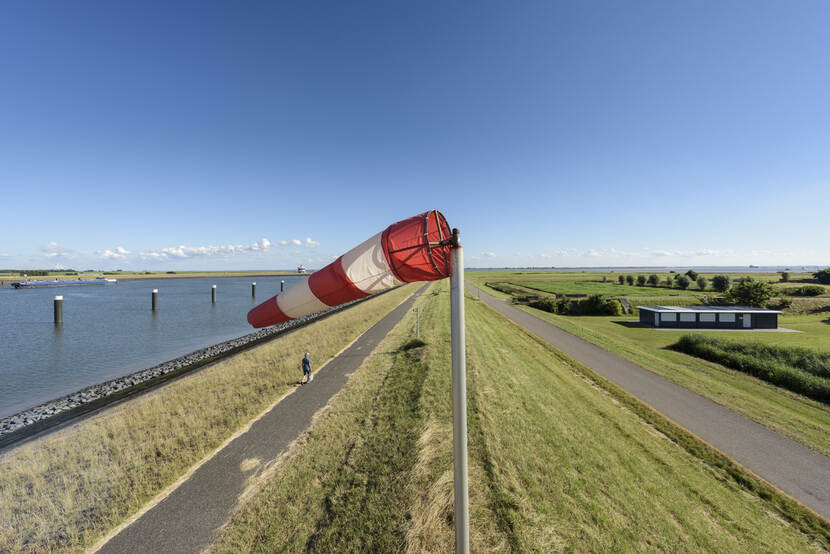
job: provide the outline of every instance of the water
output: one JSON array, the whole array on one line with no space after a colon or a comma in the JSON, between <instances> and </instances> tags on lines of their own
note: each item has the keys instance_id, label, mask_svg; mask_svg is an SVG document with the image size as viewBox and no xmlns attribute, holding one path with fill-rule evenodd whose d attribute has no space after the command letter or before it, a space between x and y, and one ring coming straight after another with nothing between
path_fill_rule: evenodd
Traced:
<instances>
[{"instance_id":1,"label":"water","mask_svg":"<svg viewBox=\"0 0 830 554\"><path fill-rule=\"evenodd\" d=\"M150 367L207 346L244 335L254 330L246 321L247 312L254 306L279 292L281 279L286 281L286 287L305 277L291 276L267 277L258 276L238 278L167 279L121 282L117 284L15 290L8 287L0 289L0 418L76 391L82 388ZM63 295L63 326L53 324L53 300L56 295ZM151 312L151 292L154 288L159 290L157 312ZM211 287L217 285L217 304L211 304ZM251 284L257 282L257 298L251 298Z\"/></svg>"}]
</instances>

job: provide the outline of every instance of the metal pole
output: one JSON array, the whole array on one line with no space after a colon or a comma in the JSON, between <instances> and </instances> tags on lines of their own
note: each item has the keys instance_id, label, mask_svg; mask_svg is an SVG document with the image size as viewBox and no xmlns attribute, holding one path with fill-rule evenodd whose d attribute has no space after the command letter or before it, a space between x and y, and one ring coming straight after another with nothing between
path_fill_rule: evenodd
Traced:
<instances>
[{"instance_id":1,"label":"metal pole","mask_svg":"<svg viewBox=\"0 0 830 554\"><path fill-rule=\"evenodd\" d=\"M451 315L453 426L454 482L456 554L469 554L469 517L468 494L467 445L466 398L465 314L464 307L464 278L463 249L458 241L459 233L458 229L453 229L454 254L454 269L451 279Z\"/></svg>"},{"instance_id":2,"label":"metal pole","mask_svg":"<svg viewBox=\"0 0 830 554\"><path fill-rule=\"evenodd\" d=\"M252 297L255 297L256 295L256 282L252 282L252 286L251 291Z\"/></svg>"},{"instance_id":3,"label":"metal pole","mask_svg":"<svg viewBox=\"0 0 830 554\"><path fill-rule=\"evenodd\" d=\"M286 281L282 280L281 281L280 291L283 292L284 290L284 286L285 282Z\"/></svg>"},{"instance_id":4,"label":"metal pole","mask_svg":"<svg viewBox=\"0 0 830 554\"><path fill-rule=\"evenodd\" d=\"M216 304L216 285L212 285L211 291L211 295L212 303Z\"/></svg>"},{"instance_id":5,"label":"metal pole","mask_svg":"<svg viewBox=\"0 0 830 554\"><path fill-rule=\"evenodd\" d=\"M63 322L63 296L54 296L54 325L61 325Z\"/></svg>"},{"instance_id":6,"label":"metal pole","mask_svg":"<svg viewBox=\"0 0 830 554\"><path fill-rule=\"evenodd\" d=\"M158 289L153 289L152 292L152 311L157 311L157 309Z\"/></svg>"},{"instance_id":7,"label":"metal pole","mask_svg":"<svg viewBox=\"0 0 830 554\"><path fill-rule=\"evenodd\" d=\"M420 319L420 315L419 308L416 308L416 338L419 338Z\"/></svg>"}]
</instances>

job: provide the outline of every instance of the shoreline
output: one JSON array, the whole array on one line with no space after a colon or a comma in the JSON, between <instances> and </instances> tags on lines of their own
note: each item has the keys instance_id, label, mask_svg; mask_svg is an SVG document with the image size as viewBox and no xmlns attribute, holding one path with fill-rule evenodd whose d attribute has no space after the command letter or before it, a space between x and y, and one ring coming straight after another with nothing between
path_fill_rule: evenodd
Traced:
<instances>
[{"instance_id":1,"label":"shoreline","mask_svg":"<svg viewBox=\"0 0 830 554\"><path fill-rule=\"evenodd\" d=\"M0 288L10 287L12 283L33 281L54 280L59 282L92 279L99 277L114 278L119 282L126 282L159 279L192 279L256 277L287 277L308 276L312 272L302 273L287 271L268 271L266 272L243 272L189 273L185 272L170 274L166 273L154 274L126 274L122 276L118 274L108 274L99 273L72 275L16 277L6 277L0 278Z\"/></svg>"},{"instance_id":2,"label":"shoreline","mask_svg":"<svg viewBox=\"0 0 830 554\"><path fill-rule=\"evenodd\" d=\"M282 335L378 295L373 295L284 323L257 330L248 334L199 349L160 364L100 383L88 386L77 391L4 417L0 418L0 451L9 446L119 401L142 393L203 367L213 362Z\"/></svg>"}]
</instances>

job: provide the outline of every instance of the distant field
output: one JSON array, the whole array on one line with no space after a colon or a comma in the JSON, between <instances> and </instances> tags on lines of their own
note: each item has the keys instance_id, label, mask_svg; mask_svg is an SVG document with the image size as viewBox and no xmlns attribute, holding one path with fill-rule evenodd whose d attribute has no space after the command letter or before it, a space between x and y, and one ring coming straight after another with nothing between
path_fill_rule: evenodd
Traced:
<instances>
[{"instance_id":1,"label":"distant field","mask_svg":"<svg viewBox=\"0 0 830 554\"><path fill-rule=\"evenodd\" d=\"M471 550L475 552L738 551L790 552L829 549L827 523L808 514L610 383L531 336L484 305L467 296L468 400ZM349 552L354 551L453 552L452 409L450 398L449 298L447 283L437 283L418 300L424 347L404 350L414 331L414 314L409 314L364 365L280 465L272 477L226 527L213 552Z\"/></svg>"},{"instance_id":2,"label":"distant field","mask_svg":"<svg viewBox=\"0 0 830 554\"><path fill-rule=\"evenodd\" d=\"M640 272L636 273L528 272L468 272L467 278L476 282L495 282L510 283L542 292L558 294L582 294L586 295L599 294L616 297L699 297L704 295L715 296L722 294L711 288L711 280L717 274L699 274L709 281L708 288L701 292L696 282L692 282L687 289L665 286L665 280L669 273ZM812 273L792 274L789 283L780 282L780 275L768 273L753 274L749 273L733 273L729 275L733 281L743 277L748 277L769 282L780 288L798 287L804 280L812 280ZM647 277L653 273L659 276L660 282L657 287L632 285L618 283L618 276L633 276L635 280L639 274ZM829 292L822 296L830 296Z\"/></svg>"}]
</instances>

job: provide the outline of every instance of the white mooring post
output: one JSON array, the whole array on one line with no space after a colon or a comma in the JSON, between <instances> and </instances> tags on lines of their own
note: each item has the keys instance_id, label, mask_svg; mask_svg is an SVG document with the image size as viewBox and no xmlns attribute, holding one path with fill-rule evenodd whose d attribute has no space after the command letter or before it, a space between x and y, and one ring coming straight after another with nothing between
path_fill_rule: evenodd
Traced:
<instances>
[{"instance_id":1,"label":"white mooring post","mask_svg":"<svg viewBox=\"0 0 830 554\"><path fill-rule=\"evenodd\" d=\"M211 300L214 305L216 302L216 285L212 285L211 292Z\"/></svg>"},{"instance_id":2,"label":"white mooring post","mask_svg":"<svg viewBox=\"0 0 830 554\"><path fill-rule=\"evenodd\" d=\"M157 311L158 307L158 289L154 289L152 290L151 301L152 310L153 312Z\"/></svg>"},{"instance_id":3,"label":"white mooring post","mask_svg":"<svg viewBox=\"0 0 830 554\"><path fill-rule=\"evenodd\" d=\"M455 526L456 538L456 554L469 554L469 525L467 447L466 390L465 318L464 301L464 279L463 250L458 239L459 235L458 229L453 229L454 255L454 269L451 279L451 321L452 365L453 425L454 479Z\"/></svg>"},{"instance_id":4,"label":"white mooring post","mask_svg":"<svg viewBox=\"0 0 830 554\"><path fill-rule=\"evenodd\" d=\"M63 321L63 296L55 296L53 305L54 309L54 325L62 325Z\"/></svg>"},{"instance_id":5,"label":"white mooring post","mask_svg":"<svg viewBox=\"0 0 830 554\"><path fill-rule=\"evenodd\" d=\"M256 296L256 282L252 282L251 291L251 296L254 297Z\"/></svg>"}]
</instances>

